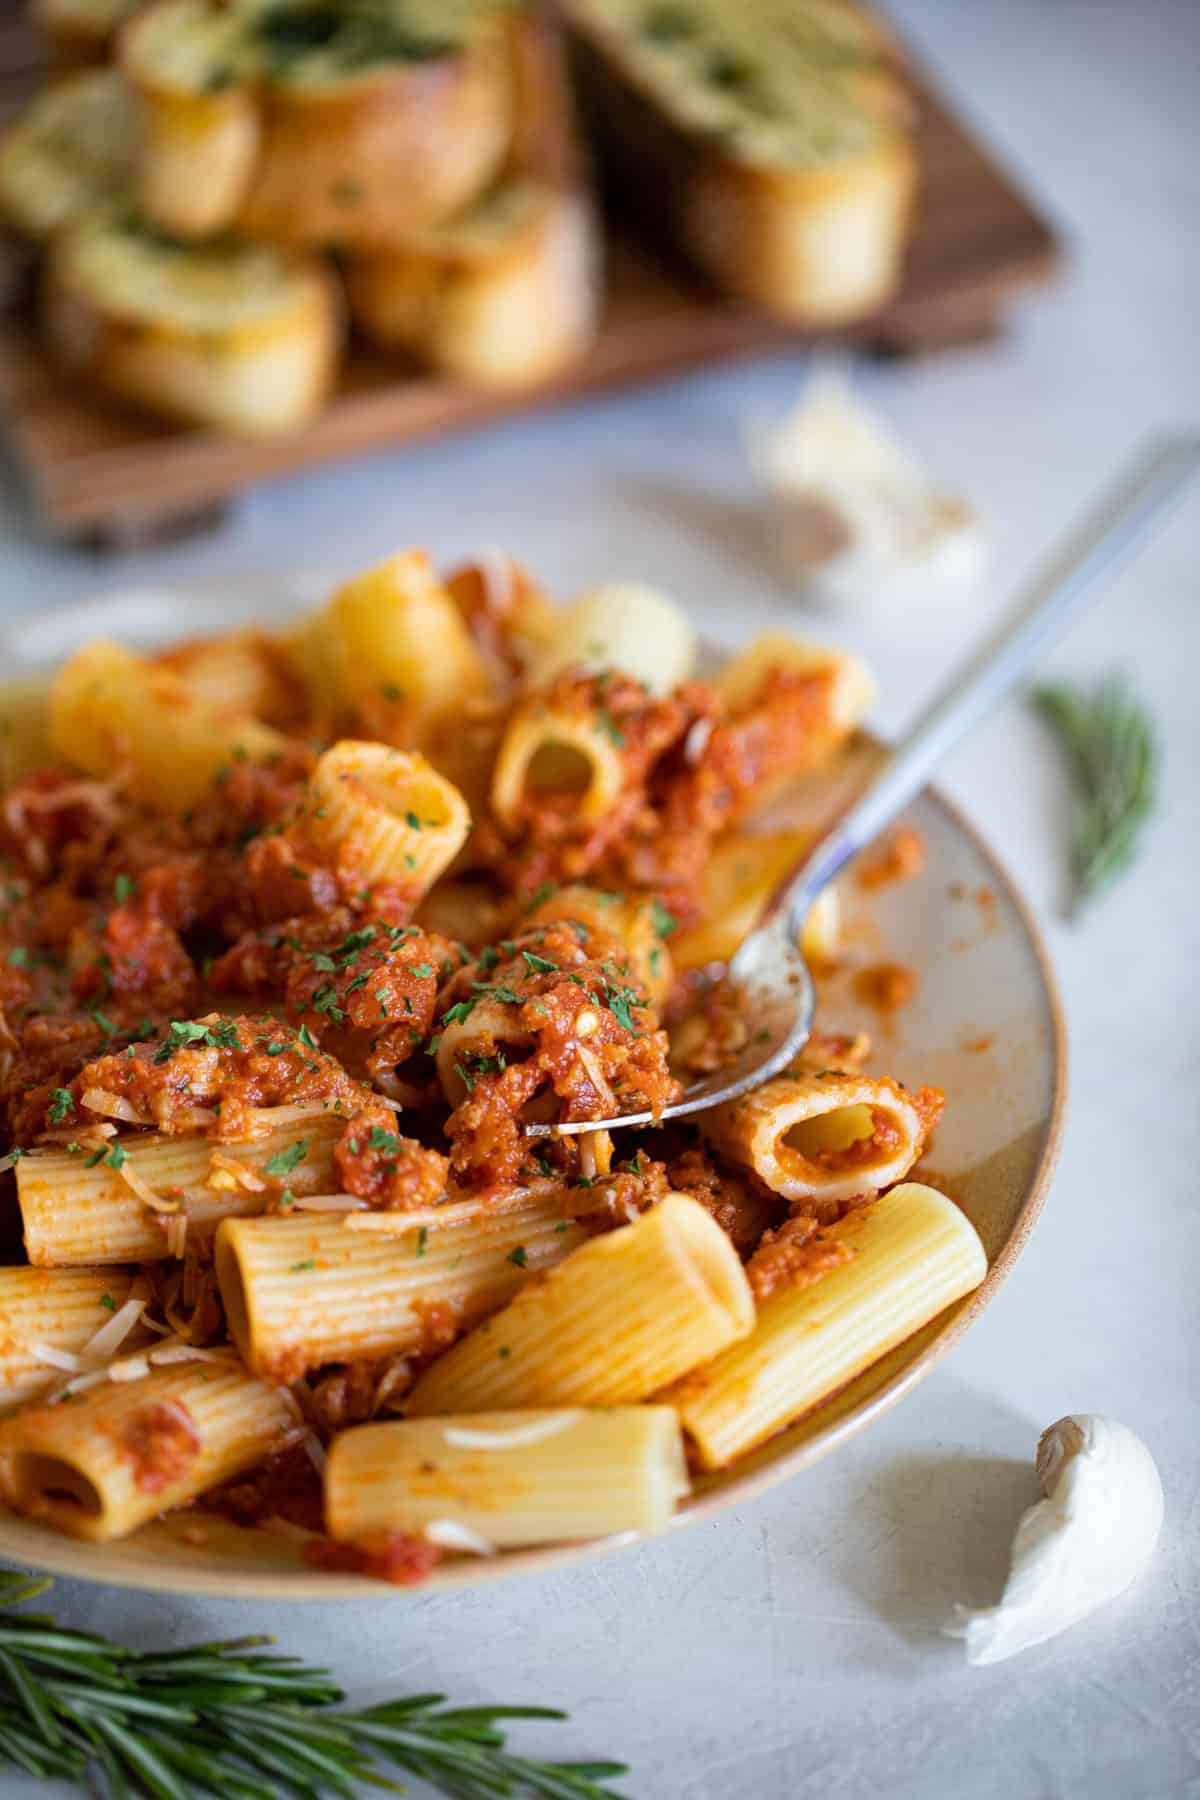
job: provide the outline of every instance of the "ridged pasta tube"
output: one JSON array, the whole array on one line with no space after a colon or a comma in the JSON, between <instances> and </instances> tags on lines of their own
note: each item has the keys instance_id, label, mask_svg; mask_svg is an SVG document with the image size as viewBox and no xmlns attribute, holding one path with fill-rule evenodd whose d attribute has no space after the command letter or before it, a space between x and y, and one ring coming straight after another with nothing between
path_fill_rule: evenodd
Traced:
<instances>
[{"instance_id":1,"label":"ridged pasta tube","mask_svg":"<svg viewBox=\"0 0 1200 1800\"><path fill-rule=\"evenodd\" d=\"M701 1128L719 1155L754 1172L772 1191L793 1202L804 1200L834 1202L885 1189L902 1180L922 1152L926 1125L912 1095L892 1079L821 1070L781 1075L742 1098L701 1115Z\"/></svg>"},{"instance_id":2,"label":"ridged pasta tube","mask_svg":"<svg viewBox=\"0 0 1200 1800\"><path fill-rule=\"evenodd\" d=\"M222 1218L259 1212L270 1195L288 1186L297 1196L327 1192L334 1187L333 1149L346 1122L332 1113L287 1122L250 1141L216 1144L207 1137L150 1133L120 1140L122 1159L116 1169L107 1158L93 1164L85 1153L46 1148L29 1151L15 1166L28 1260L40 1268L153 1262L170 1256L166 1223L181 1211L187 1216L189 1233L211 1236ZM267 1174L268 1166L282 1157L287 1175ZM163 1206L158 1212L144 1193L147 1187Z\"/></svg>"},{"instance_id":3,"label":"ridged pasta tube","mask_svg":"<svg viewBox=\"0 0 1200 1800\"><path fill-rule=\"evenodd\" d=\"M431 1366L419 1380L409 1401L412 1416L510 1408L570 1405L610 1406L641 1400L751 1330L755 1311L747 1278L729 1238L695 1199L673 1193L634 1223L580 1247L544 1280L529 1285L507 1306Z\"/></svg>"},{"instance_id":4,"label":"ridged pasta tube","mask_svg":"<svg viewBox=\"0 0 1200 1800\"><path fill-rule=\"evenodd\" d=\"M519 829L524 803L543 794L557 798L570 794L575 818L582 826L599 821L619 799L626 783L622 753L598 715L576 709L554 708L548 704L523 707L506 728L496 756L491 787L491 805L501 825L510 832Z\"/></svg>"},{"instance_id":5,"label":"ridged pasta tube","mask_svg":"<svg viewBox=\"0 0 1200 1800\"><path fill-rule=\"evenodd\" d=\"M406 745L426 744L431 732L449 718L459 717L466 702L488 696L490 682L484 662L460 613L423 552L408 551L366 571L338 588L324 609L335 666L325 674L336 682L343 704L363 718L372 734Z\"/></svg>"},{"instance_id":6,"label":"ridged pasta tube","mask_svg":"<svg viewBox=\"0 0 1200 1800\"><path fill-rule=\"evenodd\" d=\"M463 795L417 752L398 751L376 743L343 739L320 757L310 783L301 819L310 838L342 866L356 869L365 883L397 885L415 898L424 894L450 864L465 840L472 821Z\"/></svg>"},{"instance_id":7,"label":"ridged pasta tube","mask_svg":"<svg viewBox=\"0 0 1200 1800\"><path fill-rule=\"evenodd\" d=\"M749 703L773 669L792 674L828 673L832 676L830 709L832 730L843 736L857 727L874 701L877 684L861 660L842 650L813 641L773 632L758 636L714 676L713 684L729 708L736 711Z\"/></svg>"},{"instance_id":8,"label":"ridged pasta tube","mask_svg":"<svg viewBox=\"0 0 1200 1800\"><path fill-rule=\"evenodd\" d=\"M641 583L610 581L585 592L564 610L550 644L534 661L530 679L542 685L567 668L618 669L640 681L652 694L665 695L691 675L696 659L696 635L682 606L659 590Z\"/></svg>"},{"instance_id":9,"label":"ridged pasta tube","mask_svg":"<svg viewBox=\"0 0 1200 1800\"><path fill-rule=\"evenodd\" d=\"M176 675L108 640L93 640L69 661L54 680L51 695L51 738L54 751L91 776L106 778L127 767L131 786L139 798L170 812L183 812L209 792L219 771L238 757L264 757L281 751L284 739L259 721L232 717L200 701Z\"/></svg>"},{"instance_id":10,"label":"ridged pasta tube","mask_svg":"<svg viewBox=\"0 0 1200 1800\"><path fill-rule=\"evenodd\" d=\"M286 1393L250 1376L228 1357L161 1368L138 1380L104 1383L64 1404L26 1408L0 1425L0 1490L10 1508L79 1538L101 1543L125 1535L163 1511L177 1507L258 1464L277 1447L296 1417Z\"/></svg>"},{"instance_id":11,"label":"ridged pasta tube","mask_svg":"<svg viewBox=\"0 0 1200 1800\"><path fill-rule=\"evenodd\" d=\"M654 1533L664 1529L689 1485L678 1418L669 1406L640 1406L582 1409L501 1412L367 1424L339 1435L332 1448L325 1476L326 1525L333 1538L351 1541L386 1530L420 1533L447 1522L496 1548L587 1539L623 1531Z\"/></svg>"},{"instance_id":12,"label":"ridged pasta tube","mask_svg":"<svg viewBox=\"0 0 1200 1800\"><path fill-rule=\"evenodd\" d=\"M40 1352L44 1349L72 1355L78 1353L128 1299L134 1278L127 1270L92 1269L48 1270L29 1267L0 1267L0 1412L26 1401L61 1377L64 1368Z\"/></svg>"},{"instance_id":13,"label":"ridged pasta tube","mask_svg":"<svg viewBox=\"0 0 1200 1800\"><path fill-rule=\"evenodd\" d=\"M675 1406L705 1468L723 1468L823 1401L978 1285L987 1273L987 1256L972 1224L954 1203L930 1187L909 1182L850 1214L823 1235L846 1243L855 1253L850 1261L827 1271L810 1284L777 1291L762 1302L753 1332L660 1396Z\"/></svg>"},{"instance_id":14,"label":"ridged pasta tube","mask_svg":"<svg viewBox=\"0 0 1200 1800\"><path fill-rule=\"evenodd\" d=\"M489 1207L476 1199L412 1214L361 1215L361 1228L315 1217L226 1220L216 1239L216 1271L230 1332L248 1366L271 1379L292 1379L322 1363L399 1355L436 1348L510 1299L531 1273L547 1268L584 1240L585 1231L544 1200L525 1198L507 1207Z\"/></svg>"}]
</instances>

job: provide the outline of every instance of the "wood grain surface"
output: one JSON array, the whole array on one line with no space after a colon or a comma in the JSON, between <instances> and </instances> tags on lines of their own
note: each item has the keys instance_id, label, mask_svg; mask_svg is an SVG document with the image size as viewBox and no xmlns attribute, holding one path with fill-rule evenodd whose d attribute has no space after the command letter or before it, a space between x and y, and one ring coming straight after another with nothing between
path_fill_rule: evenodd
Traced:
<instances>
[{"instance_id":1,"label":"wood grain surface","mask_svg":"<svg viewBox=\"0 0 1200 1800\"><path fill-rule=\"evenodd\" d=\"M352 347L334 399L322 416L293 435L264 442L163 425L100 400L54 369L39 346L23 270L11 251L0 272L0 426L44 523L57 534L122 545L200 522L249 485L287 472L450 431L701 364L805 339L806 335L705 290L698 278L614 224L610 224L602 330L590 353L563 376L531 393L489 395L420 371L402 361ZM986 339L1001 331L1014 301L1055 274L1061 258L1056 233L927 81L919 86L921 187L905 277L899 295L879 314L834 337L879 353L910 355ZM14 7L0 4L0 121L12 114L36 78L36 50Z\"/></svg>"}]
</instances>

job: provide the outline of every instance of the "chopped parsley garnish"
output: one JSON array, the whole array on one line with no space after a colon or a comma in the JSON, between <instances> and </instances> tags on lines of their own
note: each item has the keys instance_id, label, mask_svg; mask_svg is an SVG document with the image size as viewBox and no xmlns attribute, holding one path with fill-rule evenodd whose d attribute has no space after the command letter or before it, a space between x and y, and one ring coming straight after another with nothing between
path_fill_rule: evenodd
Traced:
<instances>
[{"instance_id":1,"label":"chopped parsley garnish","mask_svg":"<svg viewBox=\"0 0 1200 1800\"><path fill-rule=\"evenodd\" d=\"M521 955L525 962L530 973L554 973L558 971L558 964L552 960L538 955L526 949L522 949Z\"/></svg>"},{"instance_id":2,"label":"chopped parsley garnish","mask_svg":"<svg viewBox=\"0 0 1200 1800\"><path fill-rule=\"evenodd\" d=\"M654 929L659 939L665 939L674 933L678 928L678 920L675 916L661 901L656 898L653 903L653 919Z\"/></svg>"},{"instance_id":3,"label":"chopped parsley garnish","mask_svg":"<svg viewBox=\"0 0 1200 1800\"><path fill-rule=\"evenodd\" d=\"M548 1178L554 1178L557 1172L554 1166L542 1152L534 1152L531 1160L542 1175Z\"/></svg>"},{"instance_id":4,"label":"chopped parsley garnish","mask_svg":"<svg viewBox=\"0 0 1200 1800\"><path fill-rule=\"evenodd\" d=\"M613 715L606 709L601 709L597 715L597 722L600 729L617 748L624 748L626 741L625 736Z\"/></svg>"},{"instance_id":5,"label":"chopped parsley garnish","mask_svg":"<svg viewBox=\"0 0 1200 1800\"><path fill-rule=\"evenodd\" d=\"M369 1133L368 1144L369 1148L393 1157L400 1155L405 1147L404 1141L399 1135L374 1125Z\"/></svg>"},{"instance_id":6,"label":"chopped parsley garnish","mask_svg":"<svg viewBox=\"0 0 1200 1800\"><path fill-rule=\"evenodd\" d=\"M47 1109L47 1116L53 1124L62 1123L76 1112L75 1101L69 1090L60 1087L53 1089L50 1103Z\"/></svg>"},{"instance_id":7,"label":"chopped parsley garnish","mask_svg":"<svg viewBox=\"0 0 1200 1800\"><path fill-rule=\"evenodd\" d=\"M117 1026L104 1014L98 1010L92 1010L90 1015L96 1025L103 1035L106 1041L111 1039L117 1032Z\"/></svg>"},{"instance_id":8,"label":"chopped parsley garnish","mask_svg":"<svg viewBox=\"0 0 1200 1800\"><path fill-rule=\"evenodd\" d=\"M123 903L131 898L135 890L135 883L131 877L123 872L116 876L114 884L114 894L118 903Z\"/></svg>"},{"instance_id":9,"label":"chopped parsley garnish","mask_svg":"<svg viewBox=\"0 0 1200 1800\"><path fill-rule=\"evenodd\" d=\"M119 1143L113 1143L104 1159L107 1165L115 1170L119 1170L128 1159L128 1154Z\"/></svg>"},{"instance_id":10,"label":"chopped parsley garnish","mask_svg":"<svg viewBox=\"0 0 1200 1800\"><path fill-rule=\"evenodd\" d=\"M301 1024L298 1031L298 1039L301 1044L310 1049L316 1049L319 1047L315 1039L306 1025Z\"/></svg>"},{"instance_id":11,"label":"chopped parsley garnish","mask_svg":"<svg viewBox=\"0 0 1200 1800\"><path fill-rule=\"evenodd\" d=\"M605 982L605 1000L608 1008L623 1027L635 1035L639 1034L630 1010L631 1005L638 1005L638 995L633 988L616 986L610 982Z\"/></svg>"},{"instance_id":12,"label":"chopped parsley garnish","mask_svg":"<svg viewBox=\"0 0 1200 1800\"><path fill-rule=\"evenodd\" d=\"M343 1023L346 1016L344 1009L339 1005L338 990L328 983L314 993L312 1003L315 1010L329 1017L335 1025Z\"/></svg>"},{"instance_id":13,"label":"chopped parsley garnish","mask_svg":"<svg viewBox=\"0 0 1200 1800\"><path fill-rule=\"evenodd\" d=\"M155 1052L154 1065L163 1065L178 1051L186 1047L201 1045L222 1049L243 1048L236 1027L231 1021L222 1021L211 1028L194 1021L171 1021L168 1027L168 1036Z\"/></svg>"},{"instance_id":14,"label":"chopped parsley garnish","mask_svg":"<svg viewBox=\"0 0 1200 1800\"><path fill-rule=\"evenodd\" d=\"M29 949L25 946L18 946L12 948L8 953L7 961L11 967L24 968L29 966L31 958Z\"/></svg>"},{"instance_id":15,"label":"chopped parsley garnish","mask_svg":"<svg viewBox=\"0 0 1200 1800\"><path fill-rule=\"evenodd\" d=\"M116 1312L116 1302L110 1294L106 1293L100 1297L99 1304L107 1310Z\"/></svg>"},{"instance_id":16,"label":"chopped parsley garnish","mask_svg":"<svg viewBox=\"0 0 1200 1800\"><path fill-rule=\"evenodd\" d=\"M106 1159L106 1149L102 1144L93 1154L86 1158L83 1166L87 1169L95 1167Z\"/></svg>"},{"instance_id":17,"label":"chopped parsley garnish","mask_svg":"<svg viewBox=\"0 0 1200 1800\"><path fill-rule=\"evenodd\" d=\"M446 1010L442 1016L442 1022L443 1026L465 1021L469 1017L478 1003L477 999L469 999L457 1003Z\"/></svg>"},{"instance_id":18,"label":"chopped parsley garnish","mask_svg":"<svg viewBox=\"0 0 1200 1800\"><path fill-rule=\"evenodd\" d=\"M542 904L556 892L556 884L546 881L541 884L528 898L525 905L527 911L532 911Z\"/></svg>"},{"instance_id":19,"label":"chopped parsley garnish","mask_svg":"<svg viewBox=\"0 0 1200 1800\"><path fill-rule=\"evenodd\" d=\"M510 1252L507 1260L515 1266L524 1269L527 1265L527 1253L524 1246L517 1246Z\"/></svg>"},{"instance_id":20,"label":"chopped parsley garnish","mask_svg":"<svg viewBox=\"0 0 1200 1800\"><path fill-rule=\"evenodd\" d=\"M315 1258L310 1257L290 1266L289 1271L291 1273L305 1272L314 1269L316 1266Z\"/></svg>"},{"instance_id":21,"label":"chopped parsley garnish","mask_svg":"<svg viewBox=\"0 0 1200 1800\"><path fill-rule=\"evenodd\" d=\"M421 1257L424 1255L428 1237L428 1228L424 1226L419 1228L416 1241L415 1252L416 1256Z\"/></svg>"},{"instance_id":22,"label":"chopped parsley garnish","mask_svg":"<svg viewBox=\"0 0 1200 1800\"><path fill-rule=\"evenodd\" d=\"M432 976L434 972L431 964L427 962L411 965L412 973L420 979L426 979Z\"/></svg>"},{"instance_id":23,"label":"chopped parsley garnish","mask_svg":"<svg viewBox=\"0 0 1200 1800\"><path fill-rule=\"evenodd\" d=\"M297 1142L274 1154L264 1165L264 1173L269 1177L279 1177L288 1175L306 1158L308 1150L308 1140L298 1140Z\"/></svg>"}]
</instances>

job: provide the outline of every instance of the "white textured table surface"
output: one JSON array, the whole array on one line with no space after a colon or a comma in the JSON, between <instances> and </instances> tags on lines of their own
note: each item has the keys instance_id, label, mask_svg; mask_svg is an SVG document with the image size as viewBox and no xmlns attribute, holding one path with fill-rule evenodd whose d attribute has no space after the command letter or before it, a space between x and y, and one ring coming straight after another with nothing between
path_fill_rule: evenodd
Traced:
<instances>
[{"instance_id":1,"label":"white textured table surface","mask_svg":"<svg viewBox=\"0 0 1200 1800\"><path fill-rule=\"evenodd\" d=\"M1054 665L1075 675L1125 669L1160 719L1166 753L1165 799L1136 874L1080 931L1059 924L1065 789L1037 725L1012 705L954 762L945 779L1001 851L1048 925L1073 1032L1073 1093L1063 1160L1048 1210L1011 1282L945 1367L848 1450L741 1512L587 1569L457 1597L391 1595L339 1610L199 1604L63 1584L55 1599L64 1619L149 1644L270 1627L293 1649L333 1665L357 1699L413 1688L568 1707L573 1722L543 1735L559 1755L623 1755L639 1800L765 1800L1200 1795L1200 1199L1195 1170L1200 948L1197 924L1200 612L1200 503L1194 500L1058 651ZM867 388L928 458L986 507L996 525L998 571L1017 578L1146 426L1199 419L1200 7L1192 0L903 0L902 18L1075 240L1074 272L1059 292L1033 304L1005 344L928 365L870 371ZM689 602L706 629L730 641L789 614L766 558L737 439L745 415L779 410L798 383L800 359L777 358L259 491L219 535L166 552L107 563L35 542L13 486L0 482L0 591L5 615L134 581L279 565L352 565L414 540L447 557L486 542L507 544L563 591L618 572L654 579ZM1069 1636L998 1668L972 1671L937 1629L954 1599L985 1604L998 1593L1012 1523L1033 1494L1030 1460L1039 1428L1066 1410L1109 1411L1142 1433L1161 1463L1169 1515L1156 1566L1138 1590ZM999 579L983 601L857 621L844 630L881 670L884 726L896 725L1002 598Z\"/></svg>"}]
</instances>

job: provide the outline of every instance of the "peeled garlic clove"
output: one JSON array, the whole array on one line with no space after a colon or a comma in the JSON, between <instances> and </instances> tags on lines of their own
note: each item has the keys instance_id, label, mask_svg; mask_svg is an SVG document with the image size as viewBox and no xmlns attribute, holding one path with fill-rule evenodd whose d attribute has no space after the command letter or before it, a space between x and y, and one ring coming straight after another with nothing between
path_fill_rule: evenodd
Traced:
<instances>
[{"instance_id":1,"label":"peeled garlic clove","mask_svg":"<svg viewBox=\"0 0 1200 1800\"><path fill-rule=\"evenodd\" d=\"M778 549L790 571L833 600L854 600L970 583L981 568L986 543L979 521L968 504L936 486L883 423L854 394L841 363L819 366L794 412L775 428L750 436L750 459L773 500L773 519Z\"/></svg>"},{"instance_id":2,"label":"peeled garlic clove","mask_svg":"<svg viewBox=\"0 0 1200 1800\"><path fill-rule=\"evenodd\" d=\"M1147 1567L1162 1527L1165 1499L1155 1462L1143 1442L1123 1425L1102 1415L1068 1415L1046 1429L1038 1443L1037 1471L1045 1498L1024 1512L1015 1535L1009 1576L999 1605L985 1609L958 1608L945 1633L965 1639L967 1660L974 1665L998 1662L1058 1635L1125 1591Z\"/></svg>"}]
</instances>

